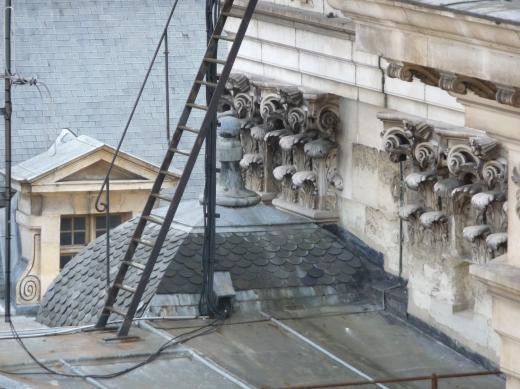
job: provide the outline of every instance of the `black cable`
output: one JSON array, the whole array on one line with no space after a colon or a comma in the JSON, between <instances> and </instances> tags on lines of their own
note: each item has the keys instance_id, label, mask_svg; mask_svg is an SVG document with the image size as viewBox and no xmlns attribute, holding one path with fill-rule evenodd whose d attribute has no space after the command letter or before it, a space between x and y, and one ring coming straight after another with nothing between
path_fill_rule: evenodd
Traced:
<instances>
[{"instance_id":1,"label":"black cable","mask_svg":"<svg viewBox=\"0 0 520 389\"><path fill-rule=\"evenodd\" d=\"M201 336L214 332L217 328L216 323L220 320L216 319L210 323L174 337L163 344L153 353L149 355L146 359L128 368L116 372L105 374L81 374L63 373L49 367L39 360L26 346L18 334L11 320L10 323L11 331L14 337L27 354L38 366L44 370L43 372L13 372L1 369L0 368L0 373L11 375L44 375L48 374L71 378L75 378L110 379L115 378L130 372L155 360L164 350L173 345L183 343L195 338ZM197 333L202 330L204 331Z\"/></svg>"},{"instance_id":2,"label":"black cable","mask_svg":"<svg viewBox=\"0 0 520 389\"><path fill-rule=\"evenodd\" d=\"M199 303L199 313L213 317L224 319L228 314L225 309L218 307L213 289L213 281L215 254L214 256L215 244L214 240L215 232L215 211L214 207L215 195L215 165L216 121L216 115L206 138L205 169L205 176L204 197L202 201L204 217L204 240L202 258L202 285ZM206 0L206 21L207 43L211 44L211 37L218 22L220 13L220 2L217 0ZM206 74L206 80L210 82L217 82L217 72L216 65L210 65ZM206 98L208 105L212 97L213 89L207 86ZM214 52L209 55L217 58L218 46L214 42Z\"/></svg>"}]
</instances>

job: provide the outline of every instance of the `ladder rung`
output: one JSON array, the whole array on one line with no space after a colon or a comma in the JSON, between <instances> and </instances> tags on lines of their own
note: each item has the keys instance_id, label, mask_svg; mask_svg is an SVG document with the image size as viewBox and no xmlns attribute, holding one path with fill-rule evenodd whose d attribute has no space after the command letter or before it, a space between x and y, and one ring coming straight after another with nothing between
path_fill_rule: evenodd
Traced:
<instances>
[{"instance_id":1,"label":"ladder rung","mask_svg":"<svg viewBox=\"0 0 520 389\"><path fill-rule=\"evenodd\" d=\"M175 173L165 170L160 170L160 174L162 174L172 179L173 180L178 180L179 178L179 174Z\"/></svg>"},{"instance_id":2,"label":"ladder rung","mask_svg":"<svg viewBox=\"0 0 520 389\"><path fill-rule=\"evenodd\" d=\"M155 242L143 239L134 238L133 240L138 243L149 247L154 247Z\"/></svg>"},{"instance_id":3,"label":"ladder rung","mask_svg":"<svg viewBox=\"0 0 520 389\"><path fill-rule=\"evenodd\" d=\"M149 216L142 216L142 218L153 223L161 225L163 224L164 219L157 216L147 215Z\"/></svg>"},{"instance_id":4,"label":"ladder rung","mask_svg":"<svg viewBox=\"0 0 520 389\"><path fill-rule=\"evenodd\" d=\"M212 58L203 58L204 62L217 64L224 65L227 63L225 62L227 61L218 59Z\"/></svg>"},{"instance_id":5,"label":"ladder rung","mask_svg":"<svg viewBox=\"0 0 520 389\"><path fill-rule=\"evenodd\" d=\"M216 88L217 87L217 83L210 82L208 81L200 80L196 80L195 83L202 85L208 86Z\"/></svg>"},{"instance_id":6,"label":"ladder rung","mask_svg":"<svg viewBox=\"0 0 520 389\"><path fill-rule=\"evenodd\" d=\"M228 36L218 35L213 35L212 38L216 40L222 40L230 42L234 42L236 40L233 38Z\"/></svg>"},{"instance_id":7,"label":"ladder rung","mask_svg":"<svg viewBox=\"0 0 520 389\"><path fill-rule=\"evenodd\" d=\"M189 150L185 150L174 148L173 147L169 149L172 151L172 152L187 156L189 156L191 155L191 151Z\"/></svg>"},{"instance_id":8,"label":"ladder rung","mask_svg":"<svg viewBox=\"0 0 520 389\"><path fill-rule=\"evenodd\" d=\"M207 106L203 105L201 105L193 103L187 103L186 106L197 109L203 110L207 110L208 108Z\"/></svg>"},{"instance_id":9,"label":"ladder rung","mask_svg":"<svg viewBox=\"0 0 520 389\"><path fill-rule=\"evenodd\" d=\"M223 16L230 17L239 17L237 16L232 14L232 12L228 12L230 11L226 12L221 12L222 17Z\"/></svg>"},{"instance_id":10,"label":"ladder rung","mask_svg":"<svg viewBox=\"0 0 520 389\"><path fill-rule=\"evenodd\" d=\"M158 193L152 193L152 196L161 200L167 201L170 202L174 199L170 196L162 195Z\"/></svg>"},{"instance_id":11,"label":"ladder rung","mask_svg":"<svg viewBox=\"0 0 520 389\"><path fill-rule=\"evenodd\" d=\"M136 292L136 288L131 287L127 285L117 283L114 285L118 288L126 291L133 294Z\"/></svg>"},{"instance_id":12,"label":"ladder rung","mask_svg":"<svg viewBox=\"0 0 520 389\"><path fill-rule=\"evenodd\" d=\"M117 309L112 306L110 306L106 307L106 309L113 313L114 313L123 317L127 316L126 315L126 313L121 311Z\"/></svg>"},{"instance_id":13,"label":"ladder rung","mask_svg":"<svg viewBox=\"0 0 520 389\"><path fill-rule=\"evenodd\" d=\"M142 271L144 271L145 267L145 265L132 261L123 261L122 263L128 266L129 266L133 267Z\"/></svg>"},{"instance_id":14,"label":"ladder rung","mask_svg":"<svg viewBox=\"0 0 520 389\"><path fill-rule=\"evenodd\" d=\"M186 131L191 132L197 134L201 131L198 129L192 128L187 126L179 125L178 128L179 129L183 131Z\"/></svg>"}]
</instances>

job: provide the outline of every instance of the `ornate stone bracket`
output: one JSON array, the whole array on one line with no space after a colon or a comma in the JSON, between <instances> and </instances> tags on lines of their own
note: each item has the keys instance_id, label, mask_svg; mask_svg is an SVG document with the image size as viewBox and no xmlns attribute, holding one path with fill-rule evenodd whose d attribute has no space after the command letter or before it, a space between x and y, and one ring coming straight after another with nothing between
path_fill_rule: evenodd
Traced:
<instances>
[{"instance_id":1,"label":"ornate stone bracket","mask_svg":"<svg viewBox=\"0 0 520 389\"><path fill-rule=\"evenodd\" d=\"M509 87L495 84L489 81L457 74L438 71L435 69L423 66L406 63L390 63L387 68L387 75L392 78L397 78L411 83L415 77L428 85L435 86L447 91L459 94L467 94L468 89L482 98L494 100L501 104L505 104L515 107L520 107L520 89L513 87Z\"/></svg>"},{"instance_id":2,"label":"ornate stone bracket","mask_svg":"<svg viewBox=\"0 0 520 389\"><path fill-rule=\"evenodd\" d=\"M504 150L497 141L476 130L464 128L440 128L428 121L420 121L408 115L383 113L378 116L384 122L384 129L381 134L384 149L392 162L404 162L407 173L402 186L407 189L405 204L399 211L400 218L408 223L408 234L413 244L431 244L440 243L444 246L451 238L453 247L464 252L467 240L470 246L472 262L485 263L503 251L507 245L507 234L504 235L507 225L506 203L507 199L507 161ZM404 69L405 72L415 72L413 67ZM520 184L520 176L517 171L516 179ZM454 234L447 234L453 228ZM427 233L431 239L424 239ZM462 236L463 241L456 241Z\"/></svg>"},{"instance_id":3,"label":"ornate stone bracket","mask_svg":"<svg viewBox=\"0 0 520 389\"><path fill-rule=\"evenodd\" d=\"M243 75L233 75L226 85L227 91L226 101L231 100L234 114L243 122L240 137L244 155L240 164L246 183L246 187L259 193L264 201L272 200L275 205L313 218L324 219L332 219L336 217L336 190L342 188L343 182L337 171L337 157L335 139L340 120L338 98L327 94L311 94L305 93L297 87L287 86L278 87L261 82L252 81ZM298 172L309 178L300 182Z\"/></svg>"}]
</instances>

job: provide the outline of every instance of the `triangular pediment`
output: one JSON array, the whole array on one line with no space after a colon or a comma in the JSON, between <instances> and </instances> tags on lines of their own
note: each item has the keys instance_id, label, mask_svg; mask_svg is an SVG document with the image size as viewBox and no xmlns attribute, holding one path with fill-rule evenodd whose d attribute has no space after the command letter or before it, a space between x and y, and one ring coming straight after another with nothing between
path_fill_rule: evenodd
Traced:
<instances>
[{"instance_id":1,"label":"triangular pediment","mask_svg":"<svg viewBox=\"0 0 520 389\"><path fill-rule=\"evenodd\" d=\"M102 160L98 160L98 161L71 174L59 180L59 182L80 181L87 181L104 180L110 165L108 161ZM110 176L111 180L146 180L146 178L135 173L117 166L113 166Z\"/></svg>"}]
</instances>

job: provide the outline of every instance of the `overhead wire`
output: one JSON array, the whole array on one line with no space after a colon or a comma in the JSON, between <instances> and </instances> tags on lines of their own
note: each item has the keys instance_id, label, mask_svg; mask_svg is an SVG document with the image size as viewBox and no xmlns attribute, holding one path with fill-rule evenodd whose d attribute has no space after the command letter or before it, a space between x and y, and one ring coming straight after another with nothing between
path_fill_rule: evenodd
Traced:
<instances>
[{"instance_id":1,"label":"overhead wire","mask_svg":"<svg viewBox=\"0 0 520 389\"><path fill-rule=\"evenodd\" d=\"M128 373L153 361L166 349L176 344L184 343L190 340L216 331L219 319L216 319L205 325L176 336L164 343L154 352L150 354L146 359L127 368L115 372L104 374L82 374L64 373L50 367L38 359L27 347L19 335L11 320L10 327L13 335L18 343L29 357L44 371L36 372L18 372L0 369L0 373L11 375L45 375L49 374L63 377L76 378L110 379L118 377Z\"/></svg>"}]
</instances>

